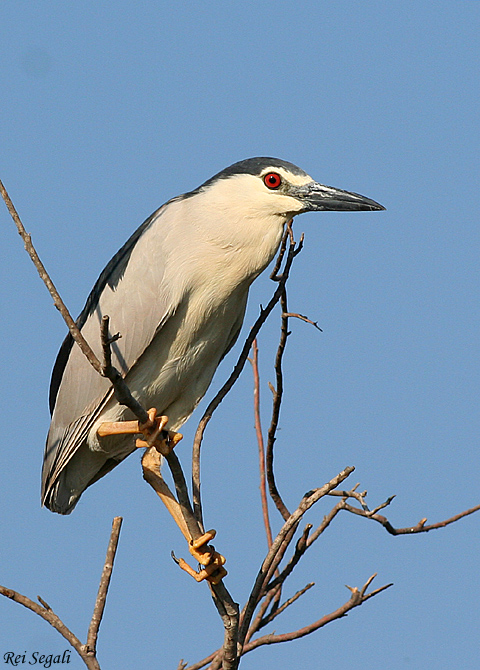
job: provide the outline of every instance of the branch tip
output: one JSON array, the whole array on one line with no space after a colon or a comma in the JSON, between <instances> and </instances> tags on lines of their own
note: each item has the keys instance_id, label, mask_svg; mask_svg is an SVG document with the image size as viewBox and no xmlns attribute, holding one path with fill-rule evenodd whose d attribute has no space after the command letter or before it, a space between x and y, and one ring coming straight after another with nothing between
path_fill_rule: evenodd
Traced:
<instances>
[{"instance_id":1,"label":"branch tip","mask_svg":"<svg viewBox=\"0 0 480 670\"><path fill-rule=\"evenodd\" d=\"M44 608L44 609L48 611L52 611L52 608L38 595L37 594L37 599Z\"/></svg>"}]
</instances>

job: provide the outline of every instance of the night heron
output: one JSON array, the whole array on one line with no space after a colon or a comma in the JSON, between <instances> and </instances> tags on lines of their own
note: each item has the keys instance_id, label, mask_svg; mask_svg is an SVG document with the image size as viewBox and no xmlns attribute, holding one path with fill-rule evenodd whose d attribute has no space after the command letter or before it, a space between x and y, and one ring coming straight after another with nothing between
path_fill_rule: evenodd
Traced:
<instances>
[{"instance_id":1,"label":"night heron","mask_svg":"<svg viewBox=\"0 0 480 670\"><path fill-rule=\"evenodd\" d=\"M286 225L295 215L310 211L371 211L385 209L376 202L360 195L319 184L298 167L286 161L263 157L244 160L225 169L194 190L168 201L142 224L106 266L95 285L77 322L83 334L97 355L101 358L100 323L103 315L109 314L113 332L119 331L123 337L112 344L112 362L123 375L134 397L147 407L154 407L169 418L167 428L176 432L189 417L205 393L220 362L236 341L242 325L250 285L272 260L278 249ZM45 450L42 480L42 501L50 510L63 514L70 513L84 490L103 476L135 450L135 435L98 436L97 429L103 422L122 421L133 418L131 412L115 400L110 382L95 372L69 334L61 346L53 371L50 390L51 423Z\"/></svg>"}]
</instances>

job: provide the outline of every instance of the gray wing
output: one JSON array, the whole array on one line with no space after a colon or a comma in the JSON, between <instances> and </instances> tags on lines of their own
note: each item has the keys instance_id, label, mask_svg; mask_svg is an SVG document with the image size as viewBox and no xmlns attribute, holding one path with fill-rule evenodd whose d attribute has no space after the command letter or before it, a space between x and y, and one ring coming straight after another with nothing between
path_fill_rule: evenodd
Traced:
<instances>
[{"instance_id":1,"label":"gray wing","mask_svg":"<svg viewBox=\"0 0 480 670\"><path fill-rule=\"evenodd\" d=\"M163 220L169 204L167 203L142 224L104 269L90 294L77 322L83 334L97 356L101 361L100 324L103 315L109 314L111 335L119 331L123 336L112 345L112 363L125 375L146 349L158 331L175 311L182 297L182 290L176 292L163 281L169 253L162 242L165 238L167 222ZM52 419L45 450L42 478L42 501L46 496L61 472L85 439L91 427L111 395L111 384L93 369L69 334L62 345L53 370L50 391L50 407Z\"/></svg>"}]
</instances>

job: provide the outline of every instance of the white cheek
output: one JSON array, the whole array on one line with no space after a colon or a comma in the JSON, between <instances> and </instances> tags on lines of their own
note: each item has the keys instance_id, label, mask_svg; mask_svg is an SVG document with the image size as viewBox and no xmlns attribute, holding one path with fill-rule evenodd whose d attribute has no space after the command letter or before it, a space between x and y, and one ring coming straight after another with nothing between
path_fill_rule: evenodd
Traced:
<instances>
[{"instance_id":1,"label":"white cheek","mask_svg":"<svg viewBox=\"0 0 480 670\"><path fill-rule=\"evenodd\" d=\"M304 210L304 205L298 200L290 196L278 194L276 197L275 207L279 214L285 217L290 217L300 213Z\"/></svg>"}]
</instances>

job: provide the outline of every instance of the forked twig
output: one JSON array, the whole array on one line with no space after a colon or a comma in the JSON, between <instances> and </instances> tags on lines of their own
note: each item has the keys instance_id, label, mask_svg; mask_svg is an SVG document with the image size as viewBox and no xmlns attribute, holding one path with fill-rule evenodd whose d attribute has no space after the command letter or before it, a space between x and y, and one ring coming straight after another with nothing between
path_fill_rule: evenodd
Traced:
<instances>
[{"instance_id":1,"label":"forked twig","mask_svg":"<svg viewBox=\"0 0 480 670\"><path fill-rule=\"evenodd\" d=\"M64 623L46 602L38 596L39 605L27 597L11 589L0 586L0 594L22 605L40 616L45 620L62 635L77 652L89 670L100 670L100 666L96 657L96 645L99 627L102 619L115 558L122 521L122 517L116 517L113 521L112 529L95 605L90 624L85 646Z\"/></svg>"},{"instance_id":2,"label":"forked twig","mask_svg":"<svg viewBox=\"0 0 480 670\"><path fill-rule=\"evenodd\" d=\"M243 649L243 655L261 646L295 640L310 634L315 631L333 621L343 617L351 610L356 607L361 605L369 599L391 587L393 584L387 584L369 593L365 592L375 576L374 574L364 585L361 589L348 587L351 592L349 600L341 606L329 614L322 617L318 620L304 627L290 633L278 634L273 633L265 635L249 642Z\"/></svg>"},{"instance_id":3,"label":"forked twig","mask_svg":"<svg viewBox=\"0 0 480 670\"><path fill-rule=\"evenodd\" d=\"M239 645L243 646L248 629L254 612L266 588L270 570L275 561L277 553L281 550L283 542L292 529L297 525L307 510L311 508L316 502L326 495L348 477L354 469L353 467L348 467L323 486L306 494L297 508L286 521L274 541L261 566L249 598L242 613L239 635Z\"/></svg>"},{"instance_id":4,"label":"forked twig","mask_svg":"<svg viewBox=\"0 0 480 670\"><path fill-rule=\"evenodd\" d=\"M466 510L447 519L433 524L426 525L427 518L421 519L416 525L402 528L395 528L385 516L378 514L371 514L346 503L343 508L349 512L380 523L388 533L394 536L405 535L409 535L421 533L445 527L459 520L480 510L480 505L475 506Z\"/></svg>"}]
</instances>

